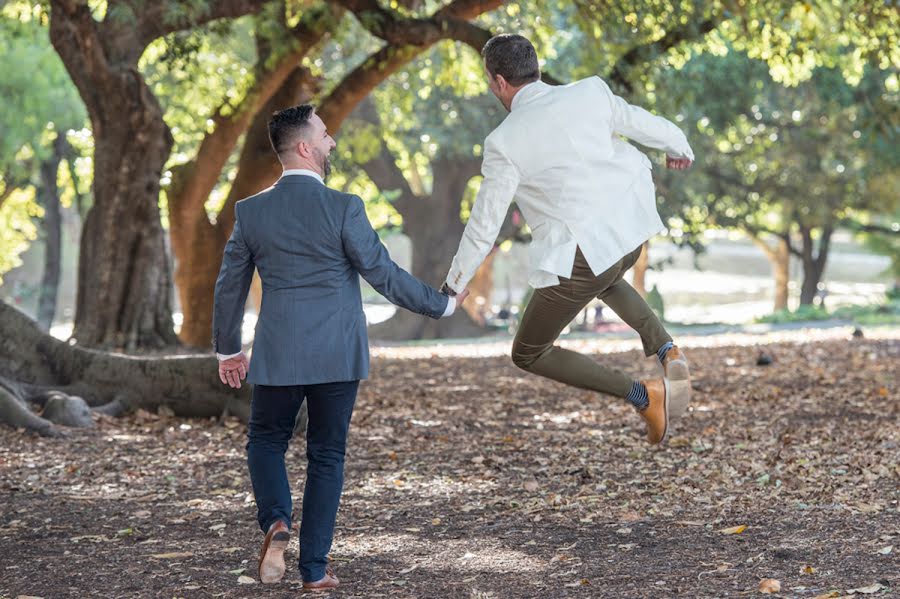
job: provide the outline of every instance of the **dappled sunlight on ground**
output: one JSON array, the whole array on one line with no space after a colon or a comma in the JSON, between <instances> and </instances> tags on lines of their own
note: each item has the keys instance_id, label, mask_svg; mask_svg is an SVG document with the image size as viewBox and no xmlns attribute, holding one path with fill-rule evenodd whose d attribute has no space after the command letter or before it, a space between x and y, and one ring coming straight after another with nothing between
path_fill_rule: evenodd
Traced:
<instances>
[{"instance_id":1,"label":"dappled sunlight on ground","mask_svg":"<svg viewBox=\"0 0 900 599\"><path fill-rule=\"evenodd\" d=\"M640 418L623 402L528 375L513 366L502 343L494 356L464 354L493 344L377 348L370 379L361 386L349 438L344 492L331 558L343 585L337 597L396 598L738 597L754 593L763 577L781 580L784 596L809 597L878 584L898 588L900 403L900 330L868 327L860 340L843 327L681 339L692 365L694 397L691 412L672 424L674 434L664 447L647 447ZM286 552L290 571L278 586L251 585L261 540L245 460L246 430L236 419L187 420L143 412L120 419L99 416L95 430L75 431L68 439L43 439L0 428L0 596L87 597L200 596L279 598L299 592L297 529ZM631 340L572 339L564 343L594 350L593 358L638 376L659 372ZM297 525L304 478L304 442L296 438L287 455ZM768 366L756 365L759 351L774 358Z\"/></svg>"}]
</instances>

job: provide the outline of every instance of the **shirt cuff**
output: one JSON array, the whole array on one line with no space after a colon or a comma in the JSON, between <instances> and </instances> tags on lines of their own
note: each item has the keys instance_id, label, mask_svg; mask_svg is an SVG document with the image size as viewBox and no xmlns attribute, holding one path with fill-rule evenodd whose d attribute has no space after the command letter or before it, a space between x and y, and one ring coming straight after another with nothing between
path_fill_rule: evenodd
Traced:
<instances>
[{"instance_id":1,"label":"shirt cuff","mask_svg":"<svg viewBox=\"0 0 900 599\"><path fill-rule=\"evenodd\" d=\"M217 353L217 358L219 361L223 361L237 356L243 353L239 351L239 352L232 354L221 354Z\"/></svg>"},{"instance_id":2,"label":"shirt cuff","mask_svg":"<svg viewBox=\"0 0 900 599\"><path fill-rule=\"evenodd\" d=\"M445 310L441 318L445 318L450 316L454 313L456 306L456 301L455 297L448 296L448 302Z\"/></svg>"}]
</instances>

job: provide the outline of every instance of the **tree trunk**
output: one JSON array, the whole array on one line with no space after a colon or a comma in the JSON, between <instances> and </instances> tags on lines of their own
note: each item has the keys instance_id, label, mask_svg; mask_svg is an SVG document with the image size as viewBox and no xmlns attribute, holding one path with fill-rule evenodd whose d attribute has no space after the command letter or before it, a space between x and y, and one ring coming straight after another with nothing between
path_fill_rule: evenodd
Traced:
<instances>
[{"instance_id":1,"label":"tree trunk","mask_svg":"<svg viewBox=\"0 0 900 599\"><path fill-rule=\"evenodd\" d=\"M0 421L15 427L23 427L44 434L59 432L55 426L26 409L29 401L41 403L54 396L80 396L93 408L108 411L127 411L139 408L154 412L165 406L178 416L193 417L220 416L227 412L245 420L249 414L249 386L234 390L222 384L217 377L215 357L208 356L132 357L81 348L58 340L40 331L36 324L14 307L0 301Z\"/></svg>"},{"instance_id":2,"label":"tree trunk","mask_svg":"<svg viewBox=\"0 0 900 599\"><path fill-rule=\"evenodd\" d=\"M131 350L176 344L171 311L171 278L158 206L161 174L173 143L171 134L163 119L160 105L136 68L140 47L113 46L125 38L114 40L101 36L101 24L95 21L87 5L53 2L49 36L78 89L90 115L94 142L93 204L84 223L79 259L78 286L73 336L80 345Z\"/></svg>"},{"instance_id":3,"label":"tree trunk","mask_svg":"<svg viewBox=\"0 0 900 599\"><path fill-rule=\"evenodd\" d=\"M818 243L818 248L814 247L817 243L813 240L811 227L800 226L802 240L801 255L803 267L803 279L801 287L800 305L812 305L818 291L818 287L823 275L830 247L830 240L834 229L830 224L823 227Z\"/></svg>"},{"instance_id":4,"label":"tree trunk","mask_svg":"<svg viewBox=\"0 0 900 599\"><path fill-rule=\"evenodd\" d=\"M774 250L774 258L772 262L774 276L775 288L773 310L776 311L784 310L788 309L790 273L790 258L789 245L785 239L779 239Z\"/></svg>"},{"instance_id":5,"label":"tree trunk","mask_svg":"<svg viewBox=\"0 0 900 599\"><path fill-rule=\"evenodd\" d=\"M754 234L750 234L750 239L764 252L772 267L775 287L774 296L773 311L783 310L788 308L790 272L789 271L790 261L790 246L786 238L781 237L777 238L774 247L770 246L766 241Z\"/></svg>"},{"instance_id":6,"label":"tree trunk","mask_svg":"<svg viewBox=\"0 0 900 599\"><path fill-rule=\"evenodd\" d=\"M464 229L459 215L460 203L469 180L475 173L476 160L446 158L432 161L433 179L432 194L428 197L408 198L402 203L403 231L409 236L412 247L412 263L411 274L430 285L440 287L446 275ZM438 320L429 319L400 309L391 319L370 328L370 336L375 339L390 340L424 339L481 336L486 330L473 320L465 310L458 310L452 317Z\"/></svg>"},{"instance_id":7,"label":"tree trunk","mask_svg":"<svg viewBox=\"0 0 900 599\"><path fill-rule=\"evenodd\" d=\"M646 298L647 294L646 285L646 275L649 265L649 240L643 244L641 253L633 268L633 276L632 285L642 298Z\"/></svg>"},{"instance_id":8,"label":"tree trunk","mask_svg":"<svg viewBox=\"0 0 900 599\"><path fill-rule=\"evenodd\" d=\"M64 132L59 132L57 138L54 142L52 156L40 165L40 187L38 191L38 200L44 211L42 227L45 241L44 264L38 302L37 323L44 332L50 329L56 310L61 264L61 214L59 192L57 183L58 169L63 156L65 144Z\"/></svg>"},{"instance_id":9,"label":"tree trunk","mask_svg":"<svg viewBox=\"0 0 900 599\"><path fill-rule=\"evenodd\" d=\"M225 245L234 225L234 203L261 191L275 182L281 174L281 167L270 145L267 124L273 112L308 100L313 92L313 82L306 69L296 69L280 88L256 114L247 132L238 165L238 170L227 199L214 224L210 222L206 214L182 214L177 222L173 219L171 230L173 250L177 260L175 279L183 314L183 322L179 337L184 344L204 349L211 345L214 289Z\"/></svg>"}]
</instances>

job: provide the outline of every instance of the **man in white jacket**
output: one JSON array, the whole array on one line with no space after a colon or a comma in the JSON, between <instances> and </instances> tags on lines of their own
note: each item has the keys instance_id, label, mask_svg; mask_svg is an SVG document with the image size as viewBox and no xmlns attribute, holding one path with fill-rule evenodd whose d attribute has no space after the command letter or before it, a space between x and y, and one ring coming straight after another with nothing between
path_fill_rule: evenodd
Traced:
<instances>
[{"instance_id":1,"label":"man in white jacket","mask_svg":"<svg viewBox=\"0 0 900 599\"><path fill-rule=\"evenodd\" d=\"M695 158L684 134L676 125L614 95L604 80L594 76L565 86L551 86L542 82L536 53L531 43L523 36L506 34L489 39L482 52L491 91L511 114L485 139L482 171L483 181L443 289L449 292L463 291L493 245L513 198L532 230L530 283L536 290L523 315L513 346L512 359L521 369L562 382L627 399L647 422L649 442L661 443L668 433L669 419L685 412L691 395L687 361L641 296L622 277L636 261L643 243L664 228L656 209L650 159L620 136L665 151L667 168L688 169ZM662 378L637 381L584 355L553 345L561 332L592 299L599 298L640 334L647 357L656 353L665 371Z\"/></svg>"}]
</instances>

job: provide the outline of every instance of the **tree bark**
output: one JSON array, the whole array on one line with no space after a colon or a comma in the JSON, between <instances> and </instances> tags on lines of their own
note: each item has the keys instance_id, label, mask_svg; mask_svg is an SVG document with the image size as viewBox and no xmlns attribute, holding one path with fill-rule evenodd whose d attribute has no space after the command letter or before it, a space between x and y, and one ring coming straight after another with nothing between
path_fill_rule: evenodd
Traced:
<instances>
[{"instance_id":1,"label":"tree bark","mask_svg":"<svg viewBox=\"0 0 900 599\"><path fill-rule=\"evenodd\" d=\"M40 187L37 194L38 200L44 211L42 226L45 241L44 266L40 287L37 314L37 321L40 328L46 332L50 329L56 310L61 264L61 213L59 192L57 182L58 171L65 149L65 132L60 132L54 142L52 155L40 164Z\"/></svg>"},{"instance_id":2,"label":"tree bark","mask_svg":"<svg viewBox=\"0 0 900 599\"><path fill-rule=\"evenodd\" d=\"M403 232L410 238L412 249L411 274L428 284L436 287L442 284L464 229L460 216L460 203L469 180L476 174L480 161L471 159L439 158L432 161L433 181L431 196L414 197L402 176L386 149L378 159L380 164L369 163L367 170L380 189L394 189L399 187L403 190L397 204L403 218ZM370 328L370 336L375 339L388 340L465 337L480 336L486 331L463 309L458 310L452 317L438 320L428 319L401 309L393 317Z\"/></svg>"},{"instance_id":3,"label":"tree bark","mask_svg":"<svg viewBox=\"0 0 900 599\"><path fill-rule=\"evenodd\" d=\"M789 270L790 262L790 245L785 237L777 237L774 247L757 235L751 234L750 238L763 252L769 261L772 268L775 289L774 294L773 311L785 310L788 306L790 274Z\"/></svg>"},{"instance_id":4,"label":"tree bark","mask_svg":"<svg viewBox=\"0 0 900 599\"><path fill-rule=\"evenodd\" d=\"M22 427L44 434L59 433L57 427L27 409L28 401L42 402L53 396L78 395L92 408L110 411L142 409L154 412L161 407L167 407L178 416L191 417L221 416L225 412L246 420L249 414L249 388L246 384L239 390L231 389L220 382L216 373L216 359L211 356L130 357L70 345L42 332L32 320L15 308L0 301L0 421L15 427Z\"/></svg>"},{"instance_id":5,"label":"tree bark","mask_svg":"<svg viewBox=\"0 0 900 599\"><path fill-rule=\"evenodd\" d=\"M646 286L646 275L649 265L649 240L643 244L641 253L633 268L633 276L632 285L642 298L646 298L647 293Z\"/></svg>"},{"instance_id":6,"label":"tree bark","mask_svg":"<svg viewBox=\"0 0 900 599\"><path fill-rule=\"evenodd\" d=\"M133 39L130 46L121 35L123 28L96 22L86 4L54 0L51 11L50 38L80 93L90 115L95 146L93 192L94 203L87 216L81 240L77 297L73 337L83 346L120 348L128 350L177 344L171 314L171 281L158 205L160 175L174 141L162 117L162 109L135 66L143 48Z\"/></svg>"},{"instance_id":7,"label":"tree bark","mask_svg":"<svg viewBox=\"0 0 900 599\"><path fill-rule=\"evenodd\" d=\"M818 287L823 275L830 247L830 242L834 227L830 224L823 227L818 242L818 249L812 235L812 228L801 224L800 229L802 241L802 245L800 250L803 267L803 280L801 286L800 305L812 305L818 291Z\"/></svg>"}]
</instances>

